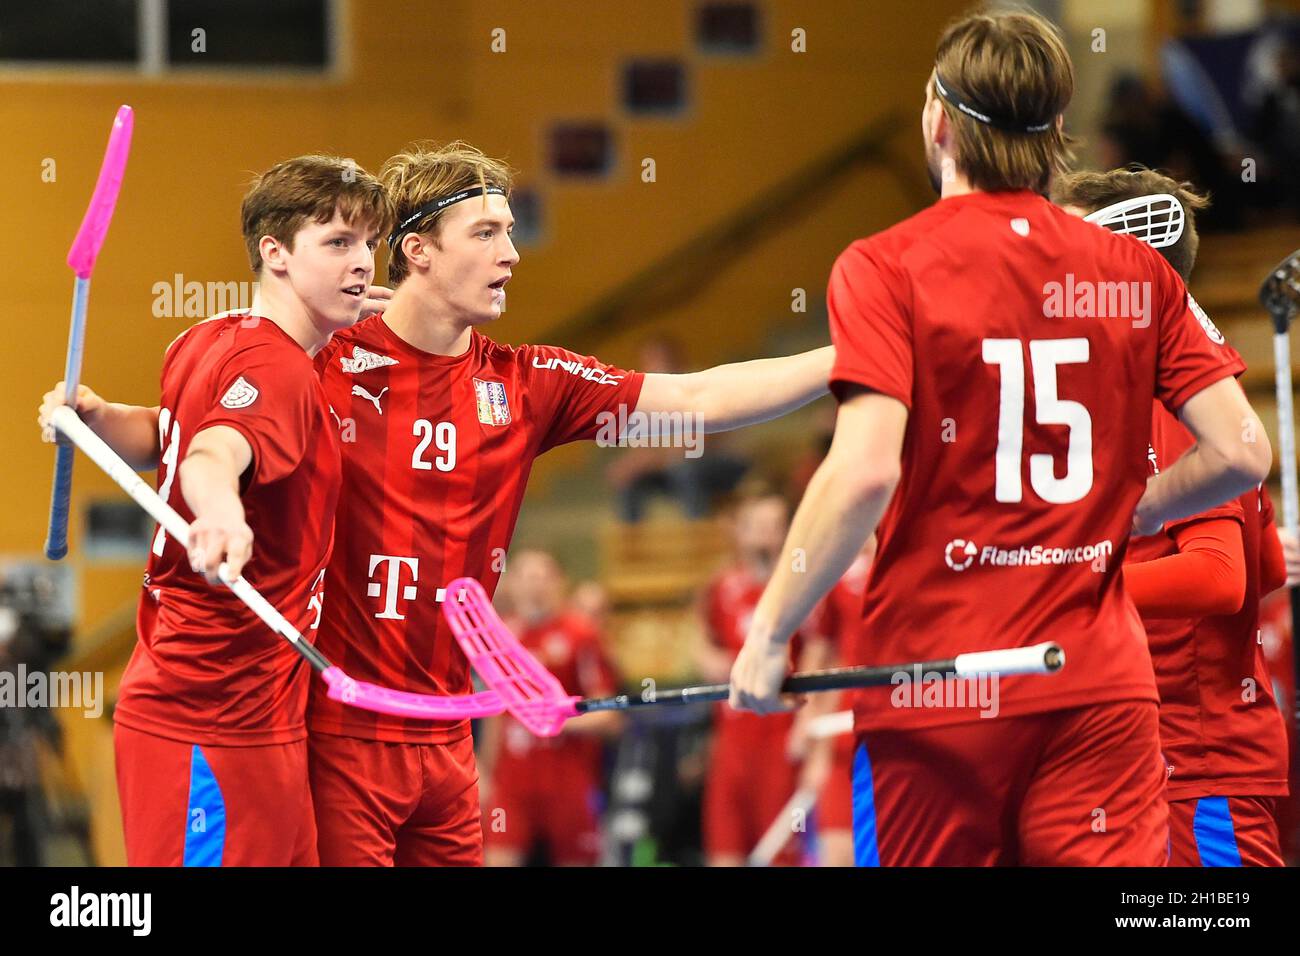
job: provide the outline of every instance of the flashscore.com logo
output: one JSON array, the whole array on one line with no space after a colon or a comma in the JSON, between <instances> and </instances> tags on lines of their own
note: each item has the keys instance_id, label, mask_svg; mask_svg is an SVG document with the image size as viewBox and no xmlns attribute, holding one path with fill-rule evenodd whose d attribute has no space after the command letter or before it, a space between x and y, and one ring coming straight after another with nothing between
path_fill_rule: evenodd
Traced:
<instances>
[{"instance_id":1,"label":"flashscore.com logo","mask_svg":"<svg viewBox=\"0 0 1300 956\"><path fill-rule=\"evenodd\" d=\"M958 538L949 542L945 549L945 562L950 569L957 572L962 572L971 566L978 552L978 547L971 541Z\"/></svg>"}]
</instances>

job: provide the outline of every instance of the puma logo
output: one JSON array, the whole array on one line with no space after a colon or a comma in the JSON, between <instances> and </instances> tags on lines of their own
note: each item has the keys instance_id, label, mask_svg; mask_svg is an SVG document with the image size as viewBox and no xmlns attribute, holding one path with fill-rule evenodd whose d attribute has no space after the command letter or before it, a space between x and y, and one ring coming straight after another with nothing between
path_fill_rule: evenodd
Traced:
<instances>
[{"instance_id":1,"label":"puma logo","mask_svg":"<svg viewBox=\"0 0 1300 956\"><path fill-rule=\"evenodd\" d=\"M362 397L374 404L376 409L381 416L383 414L380 401L383 395L389 390L388 387L383 388L378 395L372 395L360 385L353 385L351 395Z\"/></svg>"}]
</instances>

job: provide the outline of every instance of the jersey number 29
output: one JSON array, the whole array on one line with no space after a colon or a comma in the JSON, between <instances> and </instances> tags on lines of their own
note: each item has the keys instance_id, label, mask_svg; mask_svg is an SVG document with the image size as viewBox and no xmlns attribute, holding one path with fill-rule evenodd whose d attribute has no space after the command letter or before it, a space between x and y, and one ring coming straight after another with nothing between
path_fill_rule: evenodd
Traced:
<instances>
[{"instance_id":1,"label":"jersey number 29","mask_svg":"<svg viewBox=\"0 0 1300 956\"><path fill-rule=\"evenodd\" d=\"M432 470L435 466L441 472L451 472L456 466L456 428L453 422L439 422L436 426L427 419L419 419L414 422L413 435L421 438L413 453L411 461L412 468L418 470ZM433 462L425 461L422 456L431 442L442 454L434 458Z\"/></svg>"}]
</instances>

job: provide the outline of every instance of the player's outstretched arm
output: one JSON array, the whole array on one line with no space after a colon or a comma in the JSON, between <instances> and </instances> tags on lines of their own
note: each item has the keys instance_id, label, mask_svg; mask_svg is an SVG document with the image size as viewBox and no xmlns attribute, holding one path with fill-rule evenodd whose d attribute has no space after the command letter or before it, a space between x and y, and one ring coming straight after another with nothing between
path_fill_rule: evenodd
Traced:
<instances>
[{"instance_id":1,"label":"player's outstretched arm","mask_svg":"<svg viewBox=\"0 0 1300 956\"><path fill-rule=\"evenodd\" d=\"M247 523L239 491L241 477L252 462L252 448L240 432L227 426L217 425L202 430L191 440L186 456L179 469L181 491L187 504L194 514L188 551L192 567L205 575L211 583L218 583L217 570L224 561L232 577L238 577L251 555L253 536Z\"/></svg>"},{"instance_id":2,"label":"player's outstretched arm","mask_svg":"<svg viewBox=\"0 0 1300 956\"><path fill-rule=\"evenodd\" d=\"M158 429L159 408L138 406L107 402L85 385L78 386L75 409L84 422L136 471L156 470L161 453ZM50 420L54 409L67 403L65 382L60 381L53 389L44 395L38 413L38 421L44 442L64 441L57 434Z\"/></svg>"},{"instance_id":3,"label":"player's outstretched arm","mask_svg":"<svg viewBox=\"0 0 1300 956\"><path fill-rule=\"evenodd\" d=\"M649 373L645 377L636 410L643 413L668 413L699 414L705 433L723 432L780 417L828 393L828 383L835 356L834 347L826 347L790 356L721 365L697 372L679 374Z\"/></svg>"},{"instance_id":4,"label":"player's outstretched arm","mask_svg":"<svg viewBox=\"0 0 1300 956\"><path fill-rule=\"evenodd\" d=\"M1139 533L1154 533L1166 522L1200 513L1238 496L1267 478L1272 459L1271 447L1266 431L1235 379L1224 378L1193 395L1182 407L1178 415L1198 442L1165 471L1151 479L1135 511L1134 526Z\"/></svg>"},{"instance_id":5,"label":"player's outstretched arm","mask_svg":"<svg viewBox=\"0 0 1300 956\"><path fill-rule=\"evenodd\" d=\"M892 495L900 477L902 447L908 418L908 408L895 398L858 388L841 402L830 451L810 482L794 518L781 558L756 608L745 644L731 672L731 706L766 714L783 708L778 693L789 663L786 642L831 587L841 578L874 530Z\"/></svg>"}]
</instances>

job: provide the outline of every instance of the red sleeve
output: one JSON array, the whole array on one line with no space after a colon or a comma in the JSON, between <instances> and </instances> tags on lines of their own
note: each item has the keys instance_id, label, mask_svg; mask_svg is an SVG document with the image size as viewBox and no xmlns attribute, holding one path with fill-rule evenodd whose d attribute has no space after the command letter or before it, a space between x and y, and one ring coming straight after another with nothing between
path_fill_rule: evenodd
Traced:
<instances>
[{"instance_id":1,"label":"red sleeve","mask_svg":"<svg viewBox=\"0 0 1300 956\"><path fill-rule=\"evenodd\" d=\"M1261 599L1286 584L1287 573L1284 554L1278 534L1278 529L1271 515L1271 502L1268 507L1268 519L1262 526L1260 538L1260 595Z\"/></svg>"},{"instance_id":2,"label":"red sleeve","mask_svg":"<svg viewBox=\"0 0 1300 956\"><path fill-rule=\"evenodd\" d=\"M218 425L234 428L248 441L253 453L251 484L270 484L293 472L306 454L313 417L320 404L319 383L305 354L288 343L257 341L232 353L219 367L216 379L219 391L211 397L211 409L193 433Z\"/></svg>"},{"instance_id":3,"label":"red sleeve","mask_svg":"<svg viewBox=\"0 0 1300 956\"><path fill-rule=\"evenodd\" d=\"M518 353L525 366L521 379L526 382L529 398L540 408L545 430L540 447L541 452L566 443L597 438L604 426L621 421L626 421L626 416L635 411L644 379L643 373L621 369L601 362L594 357L583 356L555 346L524 346Z\"/></svg>"},{"instance_id":4,"label":"red sleeve","mask_svg":"<svg viewBox=\"0 0 1300 956\"><path fill-rule=\"evenodd\" d=\"M1158 252L1146 246L1153 267L1151 308L1157 312L1159 343L1155 396L1175 415L1189 398L1218 380L1245 372L1244 362L1187 292L1180 277Z\"/></svg>"},{"instance_id":5,"label":"red sleeve","mask_svg":"<svg viewBox=\"0 0 1300 956\"><path fill-rule=\"evenodd\" d=\"M871 242L857 241L841 254L832 269L827 295L831 338L837 352L830 380L831 390L840 398L844 384L856 384L893 397L911 408L913 381L913 343L910 311L904 306L905 288L902 277L885 263Z\"/></svg>"},{"instance_id":6,"label":"red sleeve","mask_svg":"<svg viewBox=\"0 0 1300 956\"><path fill-rule=\"evenodd\" d=\"M1152 618L1200 618L1233 614L1240 610L1244 600L1246 584L1245 556L1240 522L1226 518L1214 518L1185 525L1173 534L1180 553L1151 561L1124 565L1123 572L1126 589L1142 616Z\"/></svg>"}]
</instances>

